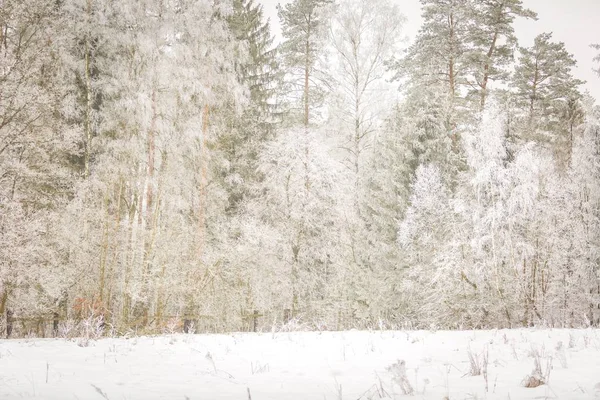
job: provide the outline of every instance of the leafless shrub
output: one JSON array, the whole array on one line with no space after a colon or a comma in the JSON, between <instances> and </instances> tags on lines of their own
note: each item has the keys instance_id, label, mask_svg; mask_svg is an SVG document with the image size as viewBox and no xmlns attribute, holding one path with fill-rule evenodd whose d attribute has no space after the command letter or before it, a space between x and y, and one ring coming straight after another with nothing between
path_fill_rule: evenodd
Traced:
<instances>
[{"instance_id":1,"label":"leafless shrub","mask_svg":"<svg viewBox=\"0 0 600 400\"><path fill-rule=\"evenodd\" d=\"M103 316L91 316L81 321L82 332L81 332L84 337L88 337L94 339L98 339L103 336L105 324Z\"/></svg>"},{"instance_id":2,"label":"leafless shrub","mask_svg":"<svg viewBox=\"0 0 600 400\"><path fill-rule=\"evenodd\" d=\"M534 360L534 367L532 373L525 378L522 383L523 386L529 388L534 388L548 383L549 381L550 373L552 369L552 357L548 357L546 360L546 367L542 369L542 360L544 352L544 348L540 351L537 349L532 347L531 355Z\"/></svg>"},{"instance_id":3,"label":"leafless shrub","mask_svg":"<svg viewBox=\"0 0 600 400\"><path fill-rule=\"evenodd\" d=\"M414 390L411 385L407 377L405 361L403 360L398 360L397 362L392 364L386 368L392 375L392 381L400 386L401 391L405 395L410 395L414 394Z\"/></svg>"},{"instance_id":4,"label":"leafless shrub","mask_svg":"<svg viewBox=\"0 0 600 400\"><path fill-rule=\"evenodd\" d=\"M487 345L482 353L482 362L481 364L482 368L482 372L485 382L485 389L487 393L489 388L488 379L488 372L489 356L489 352L487 347Z\"/></svg>"},{"instance_id":5,"label":"leafless shrub","mask_svg":"<svg viewBox=\"0 0 600 400\"><path fill-rule=\"evenodd\" d=\"M180 321L179 317L175 317L169 319L164 326L163 331L163 333L172 335L180 331L182 325Z\"/></svg>"},{"instance_id":6,"label":"leafless shrub","mask_svg":"<svg viewBox=\"0 0 600 400\"><path fill-rule=\"evenodd\" d=\"M487 381L488 356L488 350L486 346L481 354L475 354L469 346L468 349L468 355L470 366L469 376L476 376L484 374L484 379L485 377Z\"/></svg>"},{"instance_id":7,"label":"leafless shrub","mask_svg":"<svg viewBox=\"0 0 600 400\"><path fill-rule=\"evenodd\" d=\"M77 335L77 330L78 326L77 322L71 319L69 319L65 321L60 323L58 329L58 336L61 338L66 339L70 339Z\"/></svg>"},{"instance_id":8,"label":"leafless shrub","mask_svg":"<svg viewBox=\"0 0 600 400\"><path fill-rule=\"evenodd\" d=\"M571 333L569 333L569 342L568 346L570 349L574 348L576 344L576 340L573 334Z\"/></svg>"},{"instance_id":9,"label":"leafless shrub","mask_svg":"<svg viewBox=\"0 0 600 400\"><path fill-rule=\"evenodd\" d=\"M565 349L562 341L559 341L555 347L556 353L557 358L558 358L561 365L561 367L566 368L568 367Z\"/></svg>"},{"instance_id":10,"label":"leafless shrub","mask_svg":"<svg viewBox=\"0 0 600 400\"><path fill-rule=\"evenodd\" d=\"M83 347L87 347L90 345L91 341L96 340L102 337L104 333L105 325L104 318L101 316L97 316L91 315L80 322L77 327L77 333L78 337L77 342L78 346Z\"/></svg>"},{"instance_id":11,"label":"leafless shrub","mask_svg":"<svg viewBox=\"0 0 600 400\"><path fill-rule=\"evenodd\" d=\"M190 335L194 335L196 332L196 326L194 322L192 321L190 321L187 325L187 331L186 333Z\"/></svg>"},{"instance_id":12,"label":"leafless shrub","mask_svg":"<svg viewBox=\"0 0 600 400\"><path fill-rule=\"evenodd\" d=\"M468 355L470 366L470 370L469 375L473 376L477 376L481 374L481 366L479 360L479 359L476 354L473 353L470 347L469 347L467 353L468 351Z\"/></svg>"}]
</instances>

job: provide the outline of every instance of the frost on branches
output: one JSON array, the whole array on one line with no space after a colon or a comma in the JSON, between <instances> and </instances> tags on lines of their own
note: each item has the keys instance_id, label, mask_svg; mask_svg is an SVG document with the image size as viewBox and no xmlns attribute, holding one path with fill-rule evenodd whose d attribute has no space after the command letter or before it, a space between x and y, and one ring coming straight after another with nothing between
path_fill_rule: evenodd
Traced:
<instances>
[{"instance_id":1,"label":"frost on branches","mask_svg":"<svg viewBox=\"0 0 600 400\"><path fill-rule=\"evenodd\" d=\"M542 32L529 44L518 44L514 20L537 17L518 0L423 0L423 24L413 43L403 43L401 10L392 0L293 0L278 8L281 38L264 18L260 2L249 0L86 1L4 0L0 22L0 331L15 336L176 332L417 327L421 328L580 327L600 324L600 128L598 107L576 76L576 60L565 44Z\"/></svg>"}]
</instances>

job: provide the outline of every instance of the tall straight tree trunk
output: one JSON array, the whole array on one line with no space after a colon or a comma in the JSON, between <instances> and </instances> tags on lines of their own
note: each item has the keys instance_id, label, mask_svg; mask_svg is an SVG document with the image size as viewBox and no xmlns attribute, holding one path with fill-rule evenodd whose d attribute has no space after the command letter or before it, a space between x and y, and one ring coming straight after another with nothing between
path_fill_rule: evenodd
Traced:
<instances>
[{"instance_id":1,"label":"tall straight tree trunk","mask_svg":"<svg viewBox=\"0 0 600 400\"><path fill-rule=\"evenodd\" d=\"M7 283L3 283L3 289L2 294L0 297L0 317L5 313L7 301L8 301L9 290L6 284Z\"/></svg>"},{"instance_id":2,"label":"tall straight tree trunk","mask_svg":"<svg viewBox=\"0 0 600 400\"><path fill-rule=\"evenodd\" d=\"M569 123L569 130L568 147L567 162L567 166L571 165L573 151L574 137L574 124L575 124L573 120L572 119Z\"/></svg>"},{"instance_id":3,"label":"tall straight tree trunk","mask_svg":"<svg viewBox=\"0 0 600 400\"><path fill-rule=\"evenodd\" d=\"M304 181L305 199L303 202L303 207L305 210L307 200L310 190L311 185L310 180L309 162L310 154L308 138L310 119L310 74L311 70L310 55L311 49L310 45L311 33L310 27L311 19L309 15L307 22L307 32L304 51L305 51L303 102L304 102L304 115L303 121L305 138L304 145L304 159L303 163L304 171ZM292 292L292 317L296 315L299 301L298 296L299 264L299 254L302 247L301 242L302 240L304 227L301 226L297 236L297 242L291 246L292 254L291 280Z\"/></svg>"},{"instance_id":4,"label":"tall straight tree trunk","mask_svg":"<svg viewBox=\"0 0 600 400\"><path fill-rule=\"evenodd\" d=\"M309 89L310 67L310 26L308 29L306 42L305 45L305 57L304 80L304 126L308 128L309 122Z\"/></svg>"},{"instance_id":5,"label":"tall straight tree trunk","mask_svg":"<svg viewBox=\"0 0 600 400\"><path fill-rule=\"evenodd\" d=\"M523 302L524 302L523 306L524 310L523 315L523 326L528 328L530 320L529 315L530 315L529 298L529 286L530 282L527 276L528 275L527 270L527 263L525 259L523 259L522 275L523 285Z\"/></svg>"},{"instance_id":6,"label":"tall straight tree trunk","mask_svg":"<svg viewBox=\"0 0 600 400\"><path fill-rule=\"evenodd\" d=\"M202 135L200 157L200 178L199 197L198 220L198 242L197 253L198 259L200 262L203 256L204 248L206 224L206 194L208 163L207 139L209 124L210 109L208 104L205 104L203 110L202 131Z\"/></svg>"},{"instance_id":7,"label":"tall straight tree trunk","mask_svg":"<svg viewBox=\"0 0 600 400\"><path fill-rule=\"evenodd\" d=\"M487 86L489 81L490 71L492 64L492 58L494 54L496 49L496 45L498 37L498 31L495 31L491 45L486 56L486 60L485 62L482 83L481 81L480 107L482 110L484 109L487 96Z\"/></svg>"},{"instance_id":8,"label":"tall straight tree trunk","mask_svg":"<svg viewBox=\"0 0 600 400\"><path fill-rule=\"evenodd\" d=\"M153 84L151 99L151 111L152 113L150 130L148 131L147 144L148 159L147 172L146 213L146 220L149 221L152 219L152 214L154 191L155 159L155 142L157 114L156 84Z\"/></svg>"},{"instance_id":9,"label":"tall straight tree trunk","mask_svg":"<svg viewBox=\"0 0 600 400\"><path fill-rule=\"evenodd\" d=\"M104 202L105 213L104 220L105 220L104 224L101 247L100 260L99 286L98 291L98 299L101 305L103 305L105 288L106 268L106 261L108 257L109 243L109 229L110 225L109 220L109 198L108 191L105 195Z\"/></svg>"},{"instance_id":10,"label":"tall straight tree trunk","mask_svg":"<svg viewBox=\"0 0 600 400\"><path fill-rule=\"evenodd\" d=\"M361 214L359 197L360 181L360 157L361 149L360 147L363 136L360 112L361 94L359 70L360 70L360 62L358 56L359 49L358 49L360 38L357 43L353 43L353 54L355 67L353 87L354 85L354 131L354 167L355 179L354 198L356 213L360 218Z\"/></svg>"},{"instance_id":11,"label":"tall straight tree trunk","mask_svg":"<svg viewBox=\"0 0 600 400\"><path fill-rule=\"evenodd\" d=\"M92 105L91 71L91 54L90 35L88 31L85 40L85 90L86 99L84 128L85 132L84 157L84 174L85 178L88 178L90 174L90 159L92 135L92 123L91 119ZM92 0L87 0L87 6L86 8L88 29L91 25L91 14Z\"/></svg>"},{"instance_id":12,"label":"tall straight tree trunk","mask_svg":"<svg viewBox=\"0 0 600 400\"><path fill-rule=\"evenodd\" d=\"M536 65L533 82L532 83L532 89L529 107L529 119L530 127L532 127L534 118L535 108L535 102L537 95L538 84L539 76L539 70L537 64L537 59L536 61Z\"/></svg>"},{"instance_id":13,"label":"tall straight tree trunk","mask_svg":"<svg viewBox=\"0 0 600 400\"><path fill-rule=\"evenodd\" d=\"M309 94L310 74L310 34L311 36L310 27L310 16L308 20L307 36L305 44L305 55L304 78L304 90L303 94L304 104L304 125L306 138L308 136L308 131L310 120L309 112L310 108ZM305 159L304 163L305 173L305 189L307 193L310 188L310 183L308 165L309 151L308 142L305 142Z\"/></svg>"},{"instance_id":14,"label":"tall straight tree trunk","mask_svg":"<svg viewBox=\"0 0 600 400\"><path fill-rule=\"evenodd\" d=\"M449 88L450 100L450 113L447 120L448 126L451 132L452 149L455 153L459 153L459 147L458 133L457 135L455 120L456 120L455 113L456 87L456 74L455 43L456 38L454 13L451 12L448 18L448 22L450 29L449 35L450 49L450 55L448 63Z\"/></svg>"},{"instance_id":15,"label":"tall straight tree trunk","mask_svg":"<svg viewBox=\"0 0 600 400\"><path fill-rule=\"evenodd\" d=\"M453 100L456 92L455 77L455 67L454 50L455 36L454 23L455 25L454 18L454 14L450 13L448 22L450 27L450 38L449 36L451 46L450 50L449 69L449 84L450 94Z\"/></svg>"},{"instance_id":16,"label":"tall straight tree trunk","mask_svg":"<svg viewBox=\"0 0 600 400\"><path fill-rule=\"evenodd\" d=\"M131 297L129 293L130 286L131 272L133 269L135 261L136 248L137 226L139 226L136 222L136 213L138 209L138 205L135 203L139 202L139 196L134 192L131 197L131 204L128 217L129 227L128 242L125 260L126 268L125 266L123 285L123 298L122 303L121 318L123 327L129 328L129 318L131 306Z\"/></svg>"},{"instance_id":17,"label":"tall straight tree trunk","mask_svg":"<svg viewBox=\"0 0 600 400\"><path fill-rule=\"evenodd\" d=\"M121 224L121 207L123 194L124 184L123 178L120 176L117 194L116 217L115 215L114 228L112 234L112 255L111 260L108 266L108 278L109 280L105 304L106 310L113 315L112 304L112 298L114 287L114 272L116 264L118 252L118 241L119 231Z\"/></svg>"},{"instance_id":18,"label":"tall straight tree trunk","mask_svg":"<svg viewBox=\"0 0 600 400\"><path fill-rule=\"evenodd\" d=\"M155 161L155 154L156 126L158 117L157 108L157 85L154 81L152 85L151 102L151 120L150 127L147 133L147 166L145 179L146 183L145 209L142 207L143 230L143 241L142 274L142 298L143 308L142 312L144 325L148 322L150 291L150 278L151 260L154 242L156 225L156 217L153 209L155 200L154 195ZM150 237L146 237L149 232Z\"/></svg>"}]
</instances>

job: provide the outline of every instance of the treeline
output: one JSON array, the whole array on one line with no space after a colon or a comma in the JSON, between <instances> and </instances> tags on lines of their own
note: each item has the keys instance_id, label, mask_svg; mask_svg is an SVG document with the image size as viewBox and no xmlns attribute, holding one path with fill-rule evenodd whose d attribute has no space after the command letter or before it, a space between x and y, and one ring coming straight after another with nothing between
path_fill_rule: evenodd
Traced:
<instances>
[{"instance_id":1,"label":"treeline","mask_svg":"<svg viewBox=\"0 0 600 400\"><path fill-rule=\"evenodd\" d=\"M576 62L564 45L543 32L530 47L518 45L512 24L516 18L537 18L517 0L422 0L424 23L411 47L402 46L402 13L392 0L296 0L278 8L283 40L277 45L260 5L248 0L5 0L0 7L0 314L12 318L51 318L57 322L93 317L123 333L130 329L161 331L178 319L194 322L199 330L224 331L261 329L292 322L313 330L373 327L468 328L531 326L578 326L600 324L600 112L571 71Z\"/></svg>"}]
</instances>

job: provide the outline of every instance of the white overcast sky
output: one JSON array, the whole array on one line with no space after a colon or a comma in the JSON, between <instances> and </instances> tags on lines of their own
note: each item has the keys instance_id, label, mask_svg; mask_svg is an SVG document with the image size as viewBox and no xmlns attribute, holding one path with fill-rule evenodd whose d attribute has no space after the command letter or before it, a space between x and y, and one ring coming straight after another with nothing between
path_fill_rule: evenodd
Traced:
<instances>
[{"instance_id":1,"label":"white overcast sky","mask_svg":"<svg viewBox=\"0 0 600 400\"><path fill-rule=\"evenodd\" d=\"M588 46L592 43L600 43L600 0L523 0L523 4L527 7L538 13L538 21L518 19L515 24L515 29L521 46L532 46L535 35L545 32L553 32L553 40L564 42L568 51L574 55L578 65L574 72L576 77L587 82L582 89L587 90L600 102L600 78L591 70L595 66L592 60L596 52ZM404 33L411 41L418 31L421 24L421 17L420 2L416 0L395 0L402 6L402 11L407 18ZM274 32L278 35L280 31L276 8L277 3L286 4L291 0L258 0L264 7L265 16L269 18ZM342 5L344 0L338 0Z\"/></svg>"}]
</instances>

